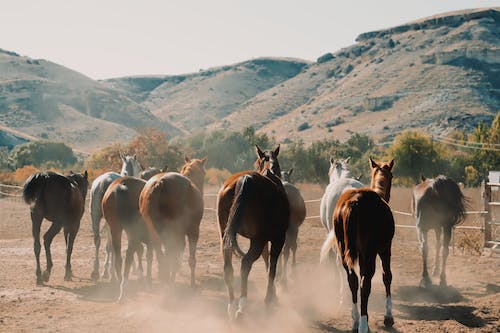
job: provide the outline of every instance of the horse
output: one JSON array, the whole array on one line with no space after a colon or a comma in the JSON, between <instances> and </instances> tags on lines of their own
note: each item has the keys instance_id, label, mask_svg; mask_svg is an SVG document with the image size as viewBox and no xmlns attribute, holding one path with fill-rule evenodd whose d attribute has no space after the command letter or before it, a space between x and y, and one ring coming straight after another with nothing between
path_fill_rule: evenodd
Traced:
<instances>
[{"instance_id":1,"label":"horse","mask_svg":"<svg viewBox=\"0 0 500 333\"><path fill-rule=\"evenodd\" d=\"M140 172L139 177L140 178L146 181L147 181L153 176L160 173L164 173L167 172L168 168L168 166L166 166L162 169L159 169L155 167L150 167Z\"/></svg>"},{"instance_id":2,"label":"horse","mask_svg":"<svg viewBox=\"0 0 500 333\"><path fill-rule=\"evenodd\" d=\"M208 158L198 159L191 159L185 156L185 163L180 172L168 172L155 175L148 181L141 192L139 200L139 209L148 230L153 248L157 254L160 270L160 275L166 278L168 283L173 283L180 264L179 260L185 247L185 238L188 237L189 247L189 264L191 271L191 287L195 287L196 248L199 236L199 228L204 209L203 196L203 189L205 173L204 165ZM165 248L166 258L164 257L161 247L162 243Z\"/></svg>"},{"instance_id":3,"label":"horse","mask_svg":"<svg viewBox=\"0 0 500 333\"><path fill-rule=\"evenodd\" d=\"M141 256L143 251L141 242L148 245L147 256L147 281L151 283L152 250L149 244L149 237L148 232L139 211L139 197L146 182L145 180L133 177L126 176L117 179L110 184L103 197L102 202L102 210L104 217L107 222L111 235L115 270L120 288L120 293L119 300L123 299L126 283L127 283L134 253L138 253L138 268L141 278L143 271ZM125 229L128 241L123 278L122 277L121 239L123 229Z\"/></svg>"},{"instance_id":4,"label":"horse","mask_svg":"<svg viewBox=\"0 0 500 333\"><path fill-rule=\"evenodd\" d=\"M390 192L392 180L392 169L394 165L394 159L389 162L375 162L370 157L371 175L371 188L351 189L346 191L340 196L333 214L333 221L334 229L330 231L321 251L321 257L327 256L331 248L336 244L341 257L343 266L347 274L352 296L352 311L353 331L357 329L359 333L368 333L368 317L367 310L368 300L371 290L371 280L375 272L376 257L378 254L382 261L383 279L386 291L386 301L384 319L384 325L391 328L394 323L392 311L391 289L392 275L390 267L391 245L395 230L394 219L388 203L390 198ZM358 277L354 269L356 261L358 261L361 280L361 319L357 307Z\"/></svg>"},{"instance_id":5,"label":"horse","mask_svg":"<svg viewBox=\"0 0 500 333\"><path fill-rule=\"evenodd\" d=\"M258 259L267 243L271 242L268 282L265 303L269 304L277 298L274 283L278 258L284 245L289 222L290 209L286 193L280 178L281 172L278 160L279 146L273 151L263 151L256 145L257 159L255 163L256 171L244 171L232 175L227 179L218 193L217 200L217 213L224 266L224 280L227 287L229 299L228 306L228 314L230 320L242 318L247 298L247 290L248 276L254 261ZM234 251L242 257L240 274L241 278L241 294L238 306L235 302L233 287L233 278L232 255ZM237 234L250 239L250 247L247 253L243 253L237 242Z\"/></svg>"},{"instance_id":6,"label":"horse","mask_svg":"<svg viewBox=\"0 0 500 333\"><path fill-rule=\"evenodd\" d=\"M92 182L90 200L90 210L95 249L95 255L91 279L95 281L99 279L99 251L101 242L100 231L100 221L103 215L102 210L102 199L109 185L115 180L123 176L138 176L142 168L139 163L135 154L132 156L128 155L124 155L119 151L120 158L122 161L122 168L120 174L113 172L107 172L99 176ZM104 279L109 278L109 271L111 255L111 244L110 237L108 232L104 270L102 277Z\"/></svg>"},{"instance_id":7,"label":"horse","mask_svg":"<svg viewBox=\"0 0 500 333\"><path fill-rule=\"evenodd\" d=\"M282 181L289 203L290 215L289 222L289 226L286 233L286 237L283 249L283 280L286 284L287 274L287 267L290 251L292 252L292 268L295 269L296 265L296 260L297 240L299 227L301 226L306 216L306 208L304 200L298 188L291 183L291 175L293 172L293 168L288 171L282 171L281 174Z\"/></svg>"},{"instance_id":8,"label":"horse","mask_svg":"<svg viewBox=\"0 0 500 333\"><path fill-rule=\"evenodd\" d=\"M332 229L332 222L333 212L339 197L345 191L349 189L362 188L366 186L355 178L350 178L350 172L348 165L350 158L349 156L345 159L334 160L336 159L330 157L330 166L328 174L330 181L326 188L320 204L320 217L322 224L328 232Z\"/></svg>"},{"instance_id":9,"label":"horse","mask_svg":"<svg viewBox=\"0 0 500 333\"><path fill-rule=\"evenodd\" d=\"M422 277L420 283L421 287L427 288L432 285L427 268L428 245L427 244L427 231L434 230L436 237L436 255L433 275L438 276L441 269L440 282L440 286L446 286L446 262L449 252L449 244L453 227L464 220L465 216L465 212L469 199L464 196L456 182L445 176L441 175L433 179L427 179L421 175L421 183L414 187L412 201L412 207L423 260L423 264ZM441 234L443 234L442 245L442 267L440 267L439 261L439 257L441 245Z\"/></svg>"},{"instance_id":10,"label":"horse","mask_svg":"<svg viewBox=\"0 0 500 333\"><path fill-rule=\"evenodd\" d=\"M23 199L25 203L30 205L30 209L32 224L32 233L34 241L34 251L36 259L36 279L37 285L41 285L49 280L53 263L50 248L53 239L63 228L66 245L66 263L64 280L68 281L72 280L71 259L74 241L79 230L81 218L83 214L88 185L88 176L87 171L81 174L72 172L66 177L57 173L48 171L50 172L38 172L30 176L24 184L22 192ZM40 234L41 224L44 218L53 223L43 237L47 263L46 269L42 275L40 264Z\"/></svg>"}]
</instances>

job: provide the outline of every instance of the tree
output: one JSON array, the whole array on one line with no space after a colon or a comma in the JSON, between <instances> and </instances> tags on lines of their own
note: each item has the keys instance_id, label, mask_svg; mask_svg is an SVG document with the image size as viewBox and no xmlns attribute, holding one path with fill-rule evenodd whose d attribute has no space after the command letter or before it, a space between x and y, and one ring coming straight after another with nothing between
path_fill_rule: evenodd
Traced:
<instances>
[{"instance_id":1,"label":"tree","mask_svg":"<svg viewBox=\"0 0 500 333\"><path fill-rule=\"evenodd\" d=\"M72 149L63 143L59 142L41 141L36 141L20 145L15 146L10 155L10 159L12 162L14 168L19 168L28 165L33 165L39 167L47 163L49 163L56 167L66 167L76 163L77 159L72 150Z\"/></svg>"}]
</instances>

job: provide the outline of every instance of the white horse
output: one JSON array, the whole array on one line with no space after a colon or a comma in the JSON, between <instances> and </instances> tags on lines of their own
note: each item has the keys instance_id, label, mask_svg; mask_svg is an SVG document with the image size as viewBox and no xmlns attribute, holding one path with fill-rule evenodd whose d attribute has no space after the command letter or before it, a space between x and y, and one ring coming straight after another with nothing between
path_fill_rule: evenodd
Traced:
<instances>
[{"instance_id":1,"label":"white horse","mask_svg":"<svg viewBox=\"0 0 500 333\"><path fill-rule=\"evenodd\" d=\"M99 250L101 241L100 232L100 221L103 216L102 209L102 201L104 194L111 183L115 180L123 176L129 176L138 177L142 169L138 160L137 159L135 153L133 156L125 155L120 152L120 157L122 161L122 169L120 174L113 172L108 172L96 178L93 182L91 187L90 206L90 210L92 222L92 228L94 237L95 251L95 256L93 270L91 274L91 279L96 281L99 277ZM101 278L105 279L109 278L109 270L112 250L111 243L111 239L108 228L106 228L108 234L106 248L106 256L103 274Z\"/></svg>"},{"instance_id":2,"label":"white horse","mask_svg":"<svg viewBox=\"0 0 500 333\"><path fill-rule=\"evenodd\" d=\"M343 160L336 160L332 158L330 160L330 166L328 174L329 174L330 181L321 200L320 209L320 215L322 224L328 231L332 230L332 216L338 199L343 192L349 189L361 188L366 186L356 179L350 177L350 172L348 168L348 163L351 157L348 157Z\"/></svg>"},{"instance_id":3,"label":"white horse","mask_svg":"<svg viewBox=\"0 0 500 333\"><path fill-rule=\"evenodd\" d=\"M329 174L330 182L326 188L320 204L320 216L322 224L328 232L328 238L335 238L332 219L334 210L337 202L341 194L346 190L365 187L359 180L350 177L350 171L348 167L350 156L345 159L336 160L330 157L330 166L328 174ZM340 285L340 299L339 304L342 304L344 292L344 279L341 267L341 259L335 248L337 247L333 247L330 252L329 258L335 258L336 268ZM323 261L325 257L320 260Z\"/></svg>"}]
</instances>

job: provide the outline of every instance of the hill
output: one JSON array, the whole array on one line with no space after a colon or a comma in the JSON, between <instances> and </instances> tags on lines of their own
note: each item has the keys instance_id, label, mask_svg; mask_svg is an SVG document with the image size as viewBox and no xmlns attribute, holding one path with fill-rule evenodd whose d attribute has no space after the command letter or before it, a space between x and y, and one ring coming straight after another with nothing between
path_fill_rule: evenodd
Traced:
<instances>
[{"instance_id":1,"label":"hill","mask_svg":"<svg viewBox=\"0 0 500 333\"><path fill-rule=\"evenodd\" d=\"M127 140L135 134L135 129L150 126L156 126L178 133L167 121L160 121L145 108L132 100L126 95L108 87L81 74L46 60L31 59L6 50L0 50L0 125L36 138L63 141L72 146L92 150L115 141Z\"/></svg>"},{"instance_id":2,"label":"hill","mask_svg":"<svg viewBox=\"0 0 500 333\"><path fill-rule=\"evenodd\" d=\"M284 142L300 138L307 142L325 138L345 139L355 132L367 133L381 140L390 139L405 129L419 129L431 134L441 135L456 129L472 130L481 121L490 123L500 108L500 8L487 8L440 14L398 26L359 35L354 45L320 56L315 63L289 58L261 58L183 75L136 76L95 81L76 72L48 61L31 59L6 51L0 51L0 126L30 136L64 141L76 148L91 151L115 141L124 141L134 135L137 128L153 126L166 130L170 136L185 135L201 130L227 129L236 130L251 126Z\"/></svg>"}]
</instances>

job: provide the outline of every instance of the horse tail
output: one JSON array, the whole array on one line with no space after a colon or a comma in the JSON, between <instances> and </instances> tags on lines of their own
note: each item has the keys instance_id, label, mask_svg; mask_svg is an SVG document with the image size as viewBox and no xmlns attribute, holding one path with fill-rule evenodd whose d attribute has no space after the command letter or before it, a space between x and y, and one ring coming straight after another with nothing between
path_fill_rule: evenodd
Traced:
<instances>
[{"instance_id":1,"label":"horse tail","mask_svg":"<svg viewBox=\"0 0 500 333\"><path fill-rule=\"evenodd\" d=\"M343 220L344 222L344 260L347 266L351 269L353 269L358 256L357 243L359 222L358 209L358 201L350 202L349 209L345 211Z\"/></svg>"},{"instance_id":2,"label":"horse tail","mask_svg":"<svg viewBox=\"0 0 500 333\"><path fill-rule=\"evenodd\" d=\"M44 174L39 172L30 176L25 182L23 186L22 195L23 199L26 204L33 204L37 199L44 186L45 178L46 178Z\"/></svg>"},{"instance_id":3,"label":"horse tail","mask_svg":"<svg viewBox=\"0 0 500 333\"><path fill-rule=\"evenodd\" d=\"M118 216L122 221L127 219L130 218L129 209L129 205L130 201L128 200L129 194L128 188L125 184L121 184L117 186L116 191L116 204L117 214Z\"/></svg>"},{"instance_id":4,"label":"horse tail","mask_svg":"<svg viewBox=\"0 0 500 333\"><path fill-rule=\"evenodd\" d=\"M328 233L328 235L322 246L320 254L320 263L324 263L327 260L330 250L334 248L336 241L335 232L336 231L332 230Z\"/></svg>"},{"instance_id":5,"label":"horse tail","mask_svg":"<svg viewBox=\"0 0 500 333\"><path fill-rule=\"evenodd\" d=\"M470 199L465 196L456 182L450 178L443 176L437 176L434 182L434 189L441 197L446 203L453 215L452 216L451 226L454 226L464 221L466 214L465 215L466 210L470 205Z\"/></svg>"},{"instance_id":6,"label":"horse tail","mask_svg":"<svg viewBox=\"0 0 500 333\"><path fill-rule=\"evenodd\" d=\"M223 239L223 249L231 249L236 252L240 256L244 256L245 254L241 249L238 244L237 239L237 232L241 224L243 218L244 206L244 202L251 190L252 186L251 177L247 175L243 175L238 181L235 191L235 196L229 214L228 218L228 222L225 229Z\"/></svg>"}]
</instances>

